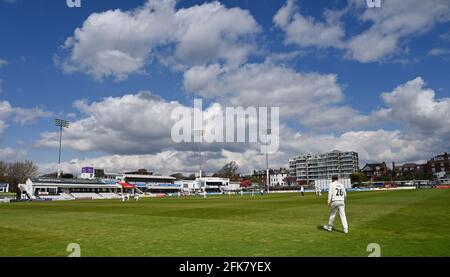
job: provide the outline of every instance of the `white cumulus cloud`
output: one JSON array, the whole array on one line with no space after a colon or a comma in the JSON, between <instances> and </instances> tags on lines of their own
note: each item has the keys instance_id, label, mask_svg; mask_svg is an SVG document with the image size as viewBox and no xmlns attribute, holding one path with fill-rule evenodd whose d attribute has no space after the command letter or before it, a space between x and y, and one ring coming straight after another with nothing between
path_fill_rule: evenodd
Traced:
<instances>
[{"instance_id":1,"label":"white cumulus cloud","mask_svg":"<svg viewBox=\"0 0 450 277\"><path fill-rule=\"evenodd\" d=\"M383 102L388 106L379 111L386 120L393 120L401 123L418 135L423 134L429 136L433 136L450 139L450 98L436 98L436 94L434 90L425 87L425 82L420 76L397 87L392 92L385 92L381 94Z\"/></svg>"},{"instance_id":2,"label":"white cumulus cloud","mask_svg":"<svg viewBox=\"0 0 450 277\"><path fill-rule=\"evenodd\" d=\"M172 59L164 56L176 57L174 63L179 63L186 66L220 61L229 64L238 64L244 62L255 46L250 37L258 32L260 28L249 12L238 8L227 8L218 2L207 3L177 10L175 0L149 0L144 6L129 11L111 10L90 15L80 28L76 29L73 36L68 38L63 47L68 55L57 55L54 60L68 73L79 71L87 73L97 79L101 79L112 76L119 80L126 79L129 74L144 72L146 65L156 58L162 59L166 62Z\"/></svg>"},{"instance_id":3,"label":"white cumulus cloud","mask_svg":"<svg viewBox=\"0 0 450 277\"><path fill-rule=\"evenodd\" d=\"M281 116L285 118L294 118L307 127L321 129L327 128L342 129L361 126L369 122L369 117L361 114L350 106L343 104L345 96L337 80L337 76L333 74L322 74L314 72L301 73L285 66L267 62L260 64L248 64L235 68L222 67L217 64L193 67L184 73L184 86L187 91L193 92L203 97L216 100L227 105L238 106L263 106L280 107Z\"/></svg>"},{"instance_id":4,"label":"white cumulus cloud","mask_svg":"<svg viewBox=\"0 0 450 277\"><path fill-rule=\"evenodd\" d=\"M427 1L417 0L411 0L407 1L397 0L382 1L382 8L368 8L365 1L355 0L349 0L347 7L342 10L325 10L324 15L325 20L322 22L302 14L293 0L288 0L284 6L277 12L273 19L275 25L285 32L285 44L295 44L301 47L337 48L343 50L348 58L363 62L380 62L398 53L405 52L404 45L409 38L429 32L435 25L450 21L450 2L446 0L431 0ZM346 32L343 16L353 16L368 27L356 34Z\"/></svg>"}]
</instances>

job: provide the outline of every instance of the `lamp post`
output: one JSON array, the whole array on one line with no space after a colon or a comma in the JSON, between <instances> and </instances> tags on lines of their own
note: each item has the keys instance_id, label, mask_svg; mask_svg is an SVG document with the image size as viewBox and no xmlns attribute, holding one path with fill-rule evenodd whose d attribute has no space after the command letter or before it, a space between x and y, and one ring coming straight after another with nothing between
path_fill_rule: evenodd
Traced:
<instances>
[{"instance_id":1,"label":"lamp post","mask_svg":"<svg viewBox=\"0 0 450 277\"><path fill-rule=\"evenodd\" d=\"M62 132L63 128L68 128L69 126L69 121L61 119L55 119L55 126L59 127L59 149L58 164L58 168L57 177L60 178L61 172L61 154L62 136Z\"/></svg>"}]
</instances>

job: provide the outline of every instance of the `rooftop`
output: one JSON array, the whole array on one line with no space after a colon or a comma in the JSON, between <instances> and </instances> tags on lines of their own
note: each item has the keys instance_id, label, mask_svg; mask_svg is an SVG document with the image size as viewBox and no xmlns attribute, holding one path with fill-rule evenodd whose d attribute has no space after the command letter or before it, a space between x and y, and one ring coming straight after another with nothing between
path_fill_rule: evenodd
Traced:
<instances>
[{"instance_id":1,"label":"rooftop","mask_svg":"<svg viewBox=\"0 0 450 277\"><path fill-rule=\"evenodd\" d=\"M174 180L177 178L170 176L165 176L151 175L133 174L123 174L124 177L137 178L155 179L167 179Z\"/></svg>"},{"instance_id":2,"label":"rooftop","mask_svg":"<svg viewBox=\"0 0 450 277\"><path fill-rule=\"evenodd\" d=\"M31 181L35 183L46 183L65 184L95 184L93 185L100 184L105 184L104 180L98 179L93 179L91 180L87 179L73 178L75 179L67 178L46 178L38 177L36 178L31 178Z\"/></svg>"}]
</instances>

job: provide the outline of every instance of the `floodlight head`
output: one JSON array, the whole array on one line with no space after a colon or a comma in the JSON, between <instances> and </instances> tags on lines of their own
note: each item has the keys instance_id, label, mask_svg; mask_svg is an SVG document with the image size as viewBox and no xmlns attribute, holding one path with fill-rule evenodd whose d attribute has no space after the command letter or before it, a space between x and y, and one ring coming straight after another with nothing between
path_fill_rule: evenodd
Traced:
<instances>
[{"instance_id":1,"label":"floodlight head","mask_svg":"<svg viewBox=\"0 0 450 277\"><path fill-rule=\"evenodd\" d=\"M69 127L69 121L61 119L55 119L55 125L62 128L62 127L67 128Z\"/></svg>"}]
</instances>

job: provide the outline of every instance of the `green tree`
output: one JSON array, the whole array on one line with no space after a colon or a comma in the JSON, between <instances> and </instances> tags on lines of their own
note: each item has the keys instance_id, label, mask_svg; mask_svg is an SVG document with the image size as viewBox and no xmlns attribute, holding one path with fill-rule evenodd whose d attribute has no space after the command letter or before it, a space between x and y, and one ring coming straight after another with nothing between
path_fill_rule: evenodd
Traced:
<instances>
[{"instance_id":1,"label":"green tree","mask_svg":"<svg viewBox=\"0 0 450 277\"><path fill-rule=\"evenodd\" d=\"M360 172L355 172L357 173L352 173L350 176L350 178L352 183L359 182L357 183L364 182L368 181L368 179L366 175L364 173Z\"/></svg>"},{"instance_id":2,"label":"green tree","mask_svg":"<svg viewBox=\"0 0 450 277\"><path fill-rule=\"evenodd\" d=\"M253 184L259 184L260 180L257 176L252 175L250 178L250 180L252 183Z\"/></svg>"},{"instance_id":3,"label":"green tree","mask_svg":"<svg viewBox=\"0 0 450 277\"><path fill-rule=\"evenodd\" d=\"M390 169L388 169L386 174L381 176L376 179L378 181L391 181L395 180L395 178L393 174L394 174L392 170Z\"/></svg>"}]
</instances>

